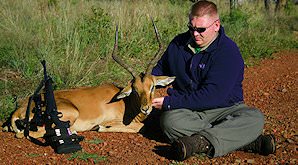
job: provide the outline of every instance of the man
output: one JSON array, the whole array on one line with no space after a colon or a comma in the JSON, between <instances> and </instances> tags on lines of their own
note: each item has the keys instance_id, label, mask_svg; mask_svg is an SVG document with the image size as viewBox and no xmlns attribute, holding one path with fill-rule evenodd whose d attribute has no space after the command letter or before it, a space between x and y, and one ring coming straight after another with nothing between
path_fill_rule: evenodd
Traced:
<instances>
[{"instance_id":1,"label":"man","mask_svg":"<svg viewBox=\"0 0 298 165\"><path fill-rule=\"evenodd\" d=\"M191 8L189 16L188 31L177 36L172 41L164 54L152 71L152 75L158 75L177 76L173 86L174 87L167 90L168 96L153 99L153 107L164 110L161 117L160 122L162 130L169 139L179 160L184 160L196 153L204 153L211 157L215 157L222 156L232 151L239 150L252 151L263 155L267 155L275 152L275 140L273 135L261 135L264 124L264 116L259 110L246 106L243 102L243 97L242 84L244 72L244 63L238 48L236 44L224 34L224 28L220 25L220 21L216 6L213 2L207 1L197 1Z\"/></svg>"}]
</instances>

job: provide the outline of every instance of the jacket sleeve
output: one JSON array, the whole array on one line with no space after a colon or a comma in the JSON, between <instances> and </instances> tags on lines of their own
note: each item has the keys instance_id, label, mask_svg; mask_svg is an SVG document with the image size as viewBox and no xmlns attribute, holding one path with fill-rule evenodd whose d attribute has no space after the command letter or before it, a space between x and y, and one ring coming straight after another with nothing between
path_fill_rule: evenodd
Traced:
<instances>
[{"instance_id":1,"label":"jacket sleeve","mask_svg":"<svg viewBox=\"0 0 298 165\"><path fill-rule=\"evenodd\" d=\"M163 107L166 110L176 109L181 108L185 108L195 110L201 110L214 108L219 107L228 101L229 95L235 86L236 83L239 84L241 89L241 83L243 79L243 75L244 65L243 60L237 46L233 51L229 50L221 50L222 53L218 54L213 60L209 70L206 79L202 83L200 88L194 91L187 93L179 93L177 92L173 95L166 96L164 100Z\"/></svg>"}]
</instances>

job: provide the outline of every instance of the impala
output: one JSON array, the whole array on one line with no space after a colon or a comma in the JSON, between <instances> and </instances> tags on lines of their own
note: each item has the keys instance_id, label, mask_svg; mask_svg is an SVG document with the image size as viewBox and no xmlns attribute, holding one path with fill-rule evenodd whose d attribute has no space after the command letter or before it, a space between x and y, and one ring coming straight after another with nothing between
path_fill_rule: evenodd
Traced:
<instances>
[{"instance_id":1,"label":"impala","mask_svg":"<svg viewBox=\"0 0 298 165\"><path fill-rule=\"evenodd\" d=\"M131 68L117 55L118 45L118 26L116 26L115 41L112 55L113 59L131 74L133 78L124 89L111 84L102 85L94 87L83 87L74 89L60 90L54 92L56 102L58 111L62 113L61 121L70 121L70 130L73 131L79 132L83 131L96 130L100 132L137 132L144 126L143 122L152 110L152 100L154 97L155 86L165 86L174 81L175 77L159 76L155 76L151 75L151 71L161 55L162 47L157 29L152 19L152 21L156 37L159 44L159 49L148 65L145 73L138 74ZM19 120L24 121L28 99L27 98L21 102L20 106L13 114L11 120L11 128L16 133L16 137L21 138L24 136L24 130L20 129L16 122ZM44 127L38 127L38 131L30 131L29 136L36 138L43 137L46 131ZM30 120L33 116L32 112L30 114ZM34 107L33 102L31 107Z\"/></svg>"}]
</instances>

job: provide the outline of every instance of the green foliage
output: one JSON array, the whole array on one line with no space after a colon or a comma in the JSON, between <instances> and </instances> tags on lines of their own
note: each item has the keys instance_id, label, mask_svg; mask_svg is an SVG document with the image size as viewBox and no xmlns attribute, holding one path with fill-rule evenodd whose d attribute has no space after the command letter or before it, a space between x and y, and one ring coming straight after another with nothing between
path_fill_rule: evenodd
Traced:
<instances>
[{"instance_id":1,"label":"green foliage","mask_svg":"<svg viewBox=\"0 0 298 165\"><path fill-rule=\"evenodd\" d=\"M255 59L260 59L270 57L274 53L281 50L286 49L297 49L297 41L292 33L294 29L293 25L296 24L294 20L298 18L297 16L291 16L277 15L274 17L269 16L266 14L258 14L254 12L248 12L240 8L228 14L224 14L221 20L225 28L227 35L231 37L238 45L247 65L250 65L248 59L254 58ZM286 21L289 24L285 24Z\"/></svg>"},{"instance_id":2,"label":"green foliage","mask_svg":"<svg viewBox=\"0 0 298 165\"><path fill-rule=\"evenodd\" d=\"M96 138L95 139L86 141L88 143L95 144L99 144L105 142L103 140Z\"/></svg>"},{"instance_id":3,"label":"green foliage","mask_svg":"<svg viewBox=\"0 0 298 165\"><path fill-rule=\"evenodd\" d=\"M247 27L248 25L248 20L250 16L249 14L244 12L239 9L234 9L236 10L232 10L232 12L228 14L224 14L221 19L221 20L223 23L228 25L234 28L229 29L231 30L235 30L235 32L239 30Z\"/></svg>"},{"instance_id":4,"label":"green foliage","mask_svg":"<svg viewBox=\"0 0 298 165\"><path fill-rule=\"evenodd\" d=\"M98 7L97 8L93 6L92 8L91 6L92 14L93 15L86 15L80 20L79 20L77 24L78 28L78 32L80 41L82 44L83 49L89 48L88 47L88 46L96 44L96 46L101 45L101 49L97 49L98 52L97 52L100 57L104 57L108 52L106 51L109 50L106 43L110 43L108 42L113 38L111 37L112 31L112 22L110 17L102 8Z\"/></svg>"},{"instance_id":5,"label":"green foliage","mask_svg":"<svg viewBox=\"0 0 298 165\"><path fill-rule=\"evenodd\" d=\"M184 3L190 4L191 0L169 0L170 3L174 5L181 5L186 4Z\"/></svg>"},{"instance_id":6,"label":"green foliage","mask_svg":"<svg viewBox=\"0 0 298 165\"><path fill-rule=\"evenodd\" d=\"M183 162L177 161L173 161L175 160L171 161L172 162L168 165L186 165L188 164Z\"/></svg>"},{"instance_id":7,"label":"green foliage","mask_svg":"<svg viewBox=\"0 0 298 165\"><path fill-rule=\"evenodd\" d=\"M8 96L1 96L0 99L0 121L3 121L7 119L14 110L15 108L15 97L11 95L6 95ZM0 89L2 88L2 84L0 80Z\"/></svg>"},{"instance_id":8,"label":"green foliage","mask_svg":"<svg viewBox=\"0 0 298 165\"><path fill-rule=\"evenodd\" d=\"M28 153L27 156L30 157L37 157L44 156L42 154L30 153Z\"/></svg>"},{"instance_id":9,"label":"green foliage","mask_svg":"<svg viewBox=\"0 0 298 165\"><path fill-rule=\"evenodd\" d=\"M105 156L100 156L96 154L92 153L88 153L83 151L79 151L74 153L67 159L70 160L77 159L85 161L85 162L90 161L91 161L96 164L97 163L104 161L108 160L107 159L107 157Z\"/></svg>"},{"instance_id":10,"label":"green foliage","mask_svg":"<svg viewBox=\"0 0 298 165\"><path fill-rule=\"evenodd\" d=\"M289 15L295 15L297 11L296 9L297 7L296 8L297 4L296 6L293 1L291 1L291 0L287 2L287 4L284 9L286 14Z\"/></svg>"}]
</instances>

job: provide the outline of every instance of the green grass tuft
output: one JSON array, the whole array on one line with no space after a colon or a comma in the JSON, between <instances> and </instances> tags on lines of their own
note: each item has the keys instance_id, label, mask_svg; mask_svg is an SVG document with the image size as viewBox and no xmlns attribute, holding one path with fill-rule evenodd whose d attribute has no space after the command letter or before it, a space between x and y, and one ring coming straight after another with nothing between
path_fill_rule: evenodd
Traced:
<instances>
[{"instance_id":1,"label":"green grass tuft","mask_svg":"<svg viewBox=\"0 0 298 165\"><path fill-rule=\"evenodd\" d=\"M88 153L83 151L78 151L80 152L76 152L71 155L72 156L67 159L70 160L77 159L81 160L86 161L84 162L91 161L96 164L97 163L104 161L108 160L107 159L107 157L105 156L100 156L96 154L92 153Z\"/></svg>"},{"instance_id":2,"label":"green grass tuft","mask_svg":"<svg viewBox=\"0 0 298 165\"><path fill-rule=\"evenodd\" d=\"M94 144L99 144L105 142L103 140L96 138L92 140L88 140L85 142L89 143Z\"/></svg>"}]
</instances>

